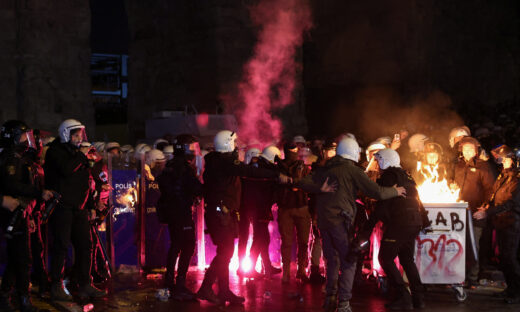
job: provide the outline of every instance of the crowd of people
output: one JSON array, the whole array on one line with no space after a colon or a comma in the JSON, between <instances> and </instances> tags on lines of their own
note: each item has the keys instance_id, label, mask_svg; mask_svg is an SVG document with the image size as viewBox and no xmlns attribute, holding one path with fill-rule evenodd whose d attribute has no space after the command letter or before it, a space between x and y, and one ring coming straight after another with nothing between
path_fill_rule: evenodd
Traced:
<instances>
[{"instance_id":1,"label":"crowd of people","mask_svg":"<svg viewBox=\"0 0 520 312\"><path fill-rule=\"evenodd\" d=\"M480 253L480 262L467 256L465 285L477 286L481 269L493 260L492 236L496 232L500 268L508 286L500 295L508 303L520 303L520 265L518 256L520 236L520 197L517 150L504 144L506 140L495 133L498 129L486 132L479 126L473 138L467 126L453 128L442 142L422 133L410 134L403 129L392 136L378 138L362 149L354 135L347 133L336 138L307 140L299 136L265 147L256 144L237 146L237 133L225 129L217 133L211 145L201 150L199 140L190 133L159 139L151 146L143 143L133 146L115 143L88 142L84 126L78 120L68 119L59 126L57 139L44 137L21 121L6 121L1 128L0 183L2 229L6 235L8 260L0 289L0 305L11 310L14 303L22 311L36 311L29 297L29 281L38 286L41 294L49 293L52 300L72 301L73 297L63 285L65 259L70 245L74 247L74 264L70 273L69 288L81 299L106 296L107 292L92 285L95 280L108 278L111 274L100 263L94 227L109 213L107 158L128 162L144 159L143 170L147 178L156 182L160 192L156 205L158 220L168 226L171 245L166 257L165 286L176 300L206 300L215 304L243 304L245 298L233 293L229 286L229 266L234 250L234 242L238 237L239 277L255 278L270 277L281 274L281 283L289 283L292 279L325 285L324 311L351 311L350 303L356 271L371 232L380 220L383 225L379 260L395 296L386 307L393 310L423 308L425 292L414 259L415 237L430 226L416 186L426 179L446 180L460 190L460 200L467 202L473 218L473 234ZM203 198L205 225L217 251L197 292L186 287L188 268L195 250L196 238L193 208ZM269 252L270 236L268 225L273 219L273 207L277 207L277 219L281 240L281 269L272 263ZM50 269L46 269L43 253L42 225L47 223L51 238ZM250 224L253 230L253 240L249 254L253 269L248 271L244 266ZM297 251L297 273L291 272L292 250L295 243ZM409 280L406 284L394 260L397 256ZM263 271L257 272L254 265L261 255ZM325 261L325 277L320 272L321 256ZM213 291L214 283L218 285L218 294Z\"/></svg>"}]
</instances>

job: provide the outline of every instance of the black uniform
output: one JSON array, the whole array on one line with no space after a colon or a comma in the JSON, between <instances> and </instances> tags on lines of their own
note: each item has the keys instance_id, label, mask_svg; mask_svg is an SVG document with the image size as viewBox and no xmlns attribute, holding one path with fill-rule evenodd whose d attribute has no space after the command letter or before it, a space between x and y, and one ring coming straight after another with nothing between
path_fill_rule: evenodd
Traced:
<instances>
[{"instance_id":1,"label":"black uniform","mask_svg":"<svg viewBox=\"0 0 520 312\"><path fill-rule=\"evenodd\" d=\"M493 192L490 203L490 207L487 211L487 215L491 220L496 230L499 249L500 267L505 277L507 285L506 293L512 303L520 301L520 262L517 257L520 246L520 186L519 184L520 174L515 168L502 171L494 185Z\"/></svg>"},{"instance_id":2,"label":"black uniform","mask_svg":"<svg viewBox=\"0 0 520 312\"><path fill-rule=\"evenodd\" d=\"M195 226L192 215L192 207L196 198L202 195L202 185L197 176L195 168L191 167L184 156L179 155L167 163L166 167L157 179L161 194L157 204L157 212L160 222L168 224L170 239L170 246L167 258L167 270L165 278L165 286L173 290L175 285L176 291L184 291L187 271L195 249ZM177 259L179 259L177 273L177 277L174 284L174 276Z\"/></svg>"},{"instance_id":3,"label":"black uniform","mask_svg":"<svg viewBox=\"0 0 520 312\"><path fill-rule=\"evenodd\" d=\"M90 184L91 179L88 158L76 147L69 143L62 143L58 140L54 140L51 144L46 154L45 165L45 188L54 190L61 194L61 200L50 218L50 225L53 235L53 248L51 262L51 277L53 285L61 285L64 263L71 241L75 249L75 259L78 276L78 282L80 286L90 285L90 271L92 248L88 211L85 207L91 191Z\"/></svg>"},{"instance_id":4,"label":"black uniform","mask_svg":"<svg viewBox=\"0 0 520 312\"><path fill-rule=\"evenodd\" d=\"M492 169L487 162L475 157L467 162L463 159L459 159L455 167L454 176L455 183L460 187L460 199L467 201L472 214L481 206L488 201L492 193L494 181L496 177ZM479 263L470 257L471 253L467 253L466 279L472 283L477 283L479 271ZM481 238L486 225L486 220L473 220L473 230L477 247L480 251ZM467 235L470 233L468 229Z\"/></svg>"},{"instance_id":5,"label":"black uniform","mask_svg":"<svg viewBox=\"0 0 520 312\"><path fill-rule=\"evenodd\" d=\"M254 267L257 261L258 256L261 255L265 270L267 274L271 274L273 268L270 259L269 252L270 236L268 228L269 222L273 220L272 207L275 201L274 194L276 183L271 179L260 179L242 178L242 192L240 216L239 229L239 240L238 247L239 261L245 257L247 244L249 236L249 228L251 223L253 226L253 240L250 252L250 258ZM249 166L268 169L272 170L276 170L276 166L272 164L262 157L260 157L257 162L249 165Z\"/></svg>"},{"instance_id":6,"label":"black uniform","mask_svg":"<svg viewBox=\"0 0 520 312\"><path fill-rule=\"evenodd\" d=\"M390 167L383 171L381 177L376 181L379 185L388 187L395 185L404 187L406 190L406 198L399 197L381 201L377 203L375 211L366 225L365 229L371 229L375 223L379 220L383 222L385 228L379 253L379 260L392 286L403 294L406 290L406 285L394 261L397 255L400 263L403 267L410 283L410 288L414 297L419 299L422 294L423 290L418 271L414 261L414 245L415 239L421 228L426 221L426 213L419 199L414 180L404 169L395 167Z\"/></svg>"},{"instance_id":7,"label":"black uniform","mask_svg":"<svg viewBox=\"0 0 520 312\"><path fill-rule=\"evenodd\" d=\"M206 225L213 243L217 246L217 253L207 270L199 293L209 290L218 277L219 291L219 296L223 299L229 298L230 293L229 286L229 263L234 251L234 241L238 233L238 214L240 205L241 187L240 177L275 178L279 176L278 172L264 169L251 167L243 164L239 161L235 153L227 153L211 152L205 156L205 170L203 176L204 183L205 217Z\"/></svg>"},{"instance_id":8,"label":"black uniform","mask_svg":"<svg viewBox=\"0 0 520 312\"><path fill-rule=\"evenodd\" d=\"M23 206L27 206L24 214L31 215L35 207L37 199L41 198L43 192L34 182L31 170L33 160L12 148L5 148L0 155L0 187L5 195L9 195L18 198L21 202ZM18 296L28 298L29 294L29 288L31 261L31 252L29 240L28 223L28 218L23 218L15 229L13 238L7 240L7 249L8 257L7 264L2 282L2 291L8 292L15 283ZM0 209L0 216L1 224L4 230L14 213L5 209Z\"/></svg>"}]
</instances>

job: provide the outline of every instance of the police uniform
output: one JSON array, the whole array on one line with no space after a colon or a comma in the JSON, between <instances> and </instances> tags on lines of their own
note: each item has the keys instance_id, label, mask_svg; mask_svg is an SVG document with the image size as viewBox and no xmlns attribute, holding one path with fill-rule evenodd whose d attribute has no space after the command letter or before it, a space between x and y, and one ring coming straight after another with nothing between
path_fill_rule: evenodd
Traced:
<instances>
[{"instance_id":1,"label":"police uniform","mask_svg":"<svg viewBox=\"0 0 520 312\"><path fill-rule=\"evenodd\" d=\"M495 182L489 208L486 212L487 217L490 219L496 230L497 240L499 247L500 268L504 275L507 285L506 296L507 294L506 302L511 303L516 303L520 302L520 262L518 258L518 254L520 241L520 184L519 186L520 173L515 169L503 170Z\"/></svg>"},{"instance_id":2,"label":"police uniform","mask_svg":"<svg viewBox=\"0 0 520 312\"><path fill-rule=\"evenodd\" d=\"M205 220L208 231L213 242L217 247L217 253L206 272L203 282L199 291L199 297L206 299L208 294L212 293L211 287L218 277L220 300L241 303L244 299L236 296L229 290L229 263L234 251L234 241L238 233L238 216L240 204L241 186L240 177L275 178L279 176L278 172L248 166L239 162L236 153L229 153L211 152L205 156L205 170L203 175L204 185L205 213Z\"/></svg>"},{"instance_id":3,"label":"police uniform","mask_svg":"<svg viewBox=\"0 0 520 312\"><path fill-rule=\"evenodd\" d=\"M379 185L388 187L395 185L404 187L406 190L406 198L400 197L380 201L376 204L376 208L365 229L370 228L379 220L383 222L385 230L381 242L381 246L379 252L379 261L391 284L403 296L409 297L404 280L394 261L398 255L399 261L405 271L410 284L411 293L416 306L422 304L422 298L423 288L417 268L414 262L414 253L415 239L426 221L426 213L419 199L414 180L404 169L396 167L389 167L383 171L382 176L376 181ZM412 303L408 301L408 306Z\"/></svg>"},{"instance_id":4,"label":"police uniform","mask_svg":"<svg viewBox=\"0 0 520 312\"><path fill-rule=\"evenodd\" d=\"M9 195L18 198L26 208L25 213L26 217L31 214L36 204L36 200L42 197L42 190L35 185L32 172L32 160L17 151L13 148L5 148L0 155L0 187L5 195ZM31 267L31 253L29 241L28 222L28 218L22 218L13 231L14 234L12 238L7 240L7 249L8 257L7 264L2 282L2 291L9 292L10 288L15 284L17 293L21 300L28 300L29 296L30 269ZM14 213L2 209L0 213L2 226L4 230Z\"/></svg>"}]
</instances>

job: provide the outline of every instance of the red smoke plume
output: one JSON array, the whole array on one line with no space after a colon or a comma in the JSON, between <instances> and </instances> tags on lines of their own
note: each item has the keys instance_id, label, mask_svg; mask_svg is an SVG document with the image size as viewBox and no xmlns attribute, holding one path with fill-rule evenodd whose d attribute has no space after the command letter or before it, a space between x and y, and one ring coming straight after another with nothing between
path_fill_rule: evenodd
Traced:
<instances>
[{"instance_id":1,"label":"red smoke plume","mask_svg":"<svg viewBox=\"0 0 520 312\"><path fill-rule=\"evenodd\" d=\"M297 48L302 45L303 35L312 26L310 9L307 0L261 0L259 4L250 9L252 21L259 27L258 38L252 57L245 66L242 80L238 86L239 96L238 103L227 103L237 117L239 124L239 136L243 142L259 141L263 146L279 140L282 132L282 123L271 114L274 109L280 109L292 103L293 99L293 91L296 84L295 77L299 64L295 60L295 53Z\"/></svg>"}]
</instances>

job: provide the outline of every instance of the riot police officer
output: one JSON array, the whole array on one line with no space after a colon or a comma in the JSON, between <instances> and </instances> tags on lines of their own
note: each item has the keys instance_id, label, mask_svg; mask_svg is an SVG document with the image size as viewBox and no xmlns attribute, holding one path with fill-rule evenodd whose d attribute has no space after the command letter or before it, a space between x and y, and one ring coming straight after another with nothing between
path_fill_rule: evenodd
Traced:
<instances>
[{"instance_id":1,"label":"riot police officer","mask_svg":"<svg viewBox=\"0 0 520 312\"><path fill-rule=\"evenodd\" d=\"M517 256L518 254L520 235L520 185L519 187L520 174L515 165L515 157L513 151L507 145L503 145L492 150L492 154L496 160L503 168L494 185L492 194L489 202L474 213L474 217L479 220L489 218L496 230L498 244L499 248L500 268L504 275L507 285L507 287L499 296L504 298L506 303L512 304L520 302L520 262Z\"/></svg>"},{"instance_id":2,"label":"riot police officer","mask_svg":"<svg viewBox=\"0 0 520 312\"><path fill-rule=\"evenodd\" d=\"M460 199L466 201L472 213L476 212L478 207L482 206L490 197L493 190L493 186L496 176L489 163L478 158L480 151L480 143L472 137L466 136L461 139L458 143L462 158L459 159L455 167L454 181L460 188ZM479 274L479 262L468 259L470 264L466 266L466 280L467 286L477 285ZM475 220L473 223L473 231L478 250L480 247L482 234L486 225L485 220Z\"/></svg>"},{"instance_id":3,"label":"riot police officer","mask_svg":"<svg viewBox=\"0 0 520 312\"><path fill-rule=\"evenodd\" d=\"M356 195L360 191L376 199L387 199L399 196L403 196L407 193L403 187L380 187L368 177L358 165L360 149L356 140L351 137L344 137L337 146L337 155L327 161L324 167L301 180L295 185L309 192L319 193L316 199L319 207L317 214L317 222L322 238L324 259L326 259L326 296L324 304L324 311L330 311L347 312L351 311L350 302L356 263L347 257L349 251L352 247L349 238L355 215L356 208ZM329 180L332 185L336 185L335 190L330 190Z\"/></svg>"},{"instance_id":4,"label":"riot police officer","mask_svg":"<svg viewBox=\"0 0 520 312\"><path fill-rule=\"evenodd\" d=\"M238 160L238 156L235 150L235 141L237 137L234 131L223 130L216 134L214 141L215 151L208 153L205 157L205 170L203 176L204 183L205 217L206 225L212 241L217 247L217 253L206 272L203 282L197 294L198 298L218 304L228 302L235 304L242 304L245 299L232 293L229 287L229 263L234 251L234 240L237 236L238 226L238 217L240 201L241 177L247 176L261 178L279 178L284 182L288 182L288 178L275 171L252 167L245 165ZM218 277L219 292L218 297L213 293L212 286Z\"/></svg>"},{"instance_id":5,"label":"riot police officer","mask_svg":"<svg viewBox=\"0 0 520 312\"><path fill-rule=\"evenodd\" d=\"M174 147L174 157L166 163L166 167L157 178L161 194L157 204L157 212L160 222L168 224L168 229L170 237L170 246L167 257L167 271L165 277L165 286L171 290L173 298L179 300L191 300L195 299L195 294L186 287L186 277L190 262L195 250L196 239L195 234L195 224L193 220L192 207L197 198L202 196L202 185L196 173L196 156L200 155L198 140L192 135L184 134L176 137ZM175 266L179 258L176 278L174 281Z\"/></svg>"},{"instance_id":6,"label":"riot police officer","mask_svg":"<svg viewBox=\"0 0 520 312\"><path fill-rule=\"evenodd\" d=\"M61 123L59 130L59 139L52 142L47 152L44 166L45 172L45 185L61 194L61 201L54 211L50 219L50 225L53 235L53 243L51 263L51 298L60 301L72 301L72 296L66 293L62 285L64 261L71 241L75 249L75 260L78 274L79 298L83 300L88 298L105 296L106 292L99 290L92 285L90 271L91 267L92 245L90 233L89 213L85 207L91 192L91 173L88 158L79 149L81 142L86 141L85 127L78 120L68 119Z\"/></svg>"},{"instance_id":7,"label":"riot police officer","mask_svg":"<svg viewBox=\"0 0 520 312\"><path fill-rule=\"evenodd\" d=\"M406 188L406 198L400 197L379 201L374 212L365 226L365 231L370 231L377 221L382 221L385 228L379 253L379 261L391 284L397 292L397 299L386 306L391 309L403 309L424 308L423 297L423 290L418 271L413 259L415 238L427 220L426 213L419 199L415 181L405 170L401 168L399 154L391 148L378 151L375 155L381 174L377 182L380 186L389 187L395 185ZM410 283L411 295L408 291L394 260L397 255Z\"/></svg>"},{"instance_id":8,"label":"riot police officer","mask_svg":"<svg viewBox=\"0 0 520 312\"><path fill-rule=\"evenodd\" d=\"M253 240L250 251L251 271L245 273L242 268L237 271L237 275L248 277L256 277L260 274L256 273L255 266L259 255L261 255L265 271L266 276L270 277L281 272L281 269L274 267L271 262L269 252L270 236L268 228L269 222L273 221L272 207L274 203L274 191L276 187L276 183L271 179L256 179L242 178L242 187L241 210L239 226L239 262L242 266L242 260L245 256L246 247L249 235L249 227L252 222L253 228ZM276 171L275 157L280 157L281 153L277 147L272 145L265 148L262 153L253 154L248 151L246 155L249 165L254 167L268 169Z\"/></svg>"},{"instance_id":9,"label":"riot police officer","mask_svg":"<svg viewBox=\"0 0 520 312\"><path fill-rule=\"evenodd\" d=\"M33 311L38 310L32 305L29 295L29 287L31 260L29 237L29 231L34 229L34 222L31 215L38 199L49 200L53 196L51 191L42 189L39 185L35 185L32 171L34 160L27 151L36 147L32 131L26 124L17 120L11 120L3 124L1 131L1 137L4 148L0 156L0 187L5 194L19 199L20 205L15 212L1 210L2 227L6 228L6 232L12 237L7 240L8 260L1 286L2 292L8 293L11 287L15 284L21 311ZM23 216L19 218L13 216L23 211Z\"/></svg>"}]
</instances>

